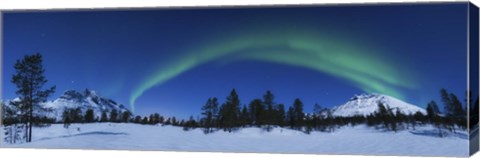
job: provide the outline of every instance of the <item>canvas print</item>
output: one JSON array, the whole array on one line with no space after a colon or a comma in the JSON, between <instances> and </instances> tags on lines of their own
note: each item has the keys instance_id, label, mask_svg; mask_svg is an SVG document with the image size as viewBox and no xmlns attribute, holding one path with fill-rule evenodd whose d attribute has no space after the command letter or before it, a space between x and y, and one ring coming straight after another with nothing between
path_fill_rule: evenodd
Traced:
<instances>
[{"instance_id":1,"label":"canvas print","mask_svg":"<svg viewBox=\"0 0 480 158\"><path fill-rule=\"evenodd\" d=\"M50 10L2 11L1 111L0 148L36 148L227 152L303 154L391 155L410 156L447 156L464 157L478 151L478 8L467 2L447 3L417 3L377 4L210 7L122 9Z\"/></svg>"}]
</instances>

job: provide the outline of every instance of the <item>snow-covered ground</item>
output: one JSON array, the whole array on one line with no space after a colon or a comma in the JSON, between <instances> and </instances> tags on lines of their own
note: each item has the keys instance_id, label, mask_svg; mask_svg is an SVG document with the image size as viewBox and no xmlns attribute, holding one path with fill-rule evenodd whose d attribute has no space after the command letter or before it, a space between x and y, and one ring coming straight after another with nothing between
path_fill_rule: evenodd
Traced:
<instances>
[{"instance_id":1,"label":"snow-covered ground","mask_svg":"<svg viewBox=\"0 0 480 158\"><path fill-rule=\"evenodd\" d=\"M67 130L59 123L46 128L35 128L32 143L10 145L2 143L2 147L24 148L57 148L80 149L112 149L135 150L192 151L237 152L284 153L328 154L371 155L399 155L422 156L468 156L468 136L465 132L453 133L443 138L436 137L436 131L430 127L417 128L415 131L385 132L368 128L362 125L353 127L343 127L332 133L318 132L313 132L309 135L298 131L282 128L274 128L270 133L257 128L244 128L236 132L231 133L220 131L206 135L199 129L184 132L182 128L169 126L128 124L120 123L95 123L93 124L72 124Z\"/></svg>"},{"instance_id":2,"label":"snow-covered ground","mask_svg":"<svg viewBox=\"0 0 480 158\"><path fill-rule=\"evenodd\" d=\"M472 131L470 133L470 154L472 155L476 152L478 151L479 147L479 127L480 126L476 125L472 128Z\"/></svg>"}]
</instances>

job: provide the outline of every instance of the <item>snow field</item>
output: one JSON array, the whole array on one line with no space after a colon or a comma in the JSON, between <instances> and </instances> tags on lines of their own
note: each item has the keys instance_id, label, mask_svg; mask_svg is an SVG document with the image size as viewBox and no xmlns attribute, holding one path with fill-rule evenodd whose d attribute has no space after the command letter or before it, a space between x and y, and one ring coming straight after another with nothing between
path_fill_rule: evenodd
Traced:
<instances>
[{"instance_id":1,"label":"snow field","mask_svg":"<svg viewBox=\"0 0 480 158\"><path fill-rule=\"evenodd\" d=\"M414 131L384 132L369 128L363 125L352 127L345 126L331 133L319 132L313 132L308 135L302 132L285 128L275 128L269 132L254 127L244 128L232 133L222 131L206 134L200 129L185 131L180 127L118 123L94 123L90 124L73 124L66 130L62 124L56 124L46 128L34 128L33 142L24 144L2 144L2 147L25 148L55 148L78 149L103 149L126 150L151 150L174 151L198 151L221 152L244 152L267 153L291 153L314 154L337 154L360 155L394 155L417 156L468 156L468 136L464 131L441 138L435 136L435 129L428 126L418 128Z\"/></svg>"}]
</instances>

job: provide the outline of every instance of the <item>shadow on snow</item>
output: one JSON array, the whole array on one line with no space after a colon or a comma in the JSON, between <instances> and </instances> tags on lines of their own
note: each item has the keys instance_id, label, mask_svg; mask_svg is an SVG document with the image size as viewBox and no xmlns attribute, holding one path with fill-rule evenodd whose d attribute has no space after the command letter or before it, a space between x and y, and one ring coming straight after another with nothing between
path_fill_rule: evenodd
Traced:
<instances>
[{"instance_id":1,"label":"shadow on snow","mask_svg":"<svg viewBox=\"0 0 480 158\"><path fill-rule=\"evenodd\" d=\"M439 135L438 130L433 129L431 130L425 130L409 131L412 134L422 136L436 137L439 138ZM442 130L444 137L456 137L461 139L468 140L468 135L464 133L460 133L456 132L455 133L451 132L443 131Z\"/></svg>"},{"instance_id":2,"label":"shadow on snow","mask_svg":"<svg viewBox=\"0 0 480 158\"><path fill-rule=\"evenodd\" d=\"M67 135L56 137L50 137L39 139L39 141L48 140L58 138L66 138L79 136L96 135L128 135L127 133L119 132L110 132L96 131L92 131L94 132L89 132L76 134L72 135Z\"/></svg>"}]
</instances>

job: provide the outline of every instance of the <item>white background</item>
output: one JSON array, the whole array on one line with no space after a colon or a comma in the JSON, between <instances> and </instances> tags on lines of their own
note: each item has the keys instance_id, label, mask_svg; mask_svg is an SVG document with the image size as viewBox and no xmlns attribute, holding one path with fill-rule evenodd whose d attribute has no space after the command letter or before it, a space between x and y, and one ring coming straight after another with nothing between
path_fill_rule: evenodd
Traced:
<instances>
[{"instance_id":1,"label":"white background","mask_svg":"<svg viewBox=\"0 0 480 158\"><path fill-rule=\"evenodd\" d=\"M121 0L0 0L0 10L25 9L40 9L65 8L125 8L148 7L183 6L202 6L235 5L250 5L273 4L327 4L350 3L370 3L387 2L391 3L406 2L428 2L428 0L261 0L207 0ZM172 152L150 151L141 151L87 150L41 149L0 149L0 158L22 158L27 157L40 158L45 157L54 158L58 157L79 158L137 158L181 157L190 158L194 157L205 158L222 158L226 157L231 158L321 158L336 158L347 157L370 158L381 158L386 157L368 156L327 155L312 155L290 154L264 154L242 153L226 153ZM472 0L478 7L480 0ZM480 154L477 154L473 157L480 158ZM438 1L447 1L445 0L435 0Z\"/></svg>"}]
</instances>

